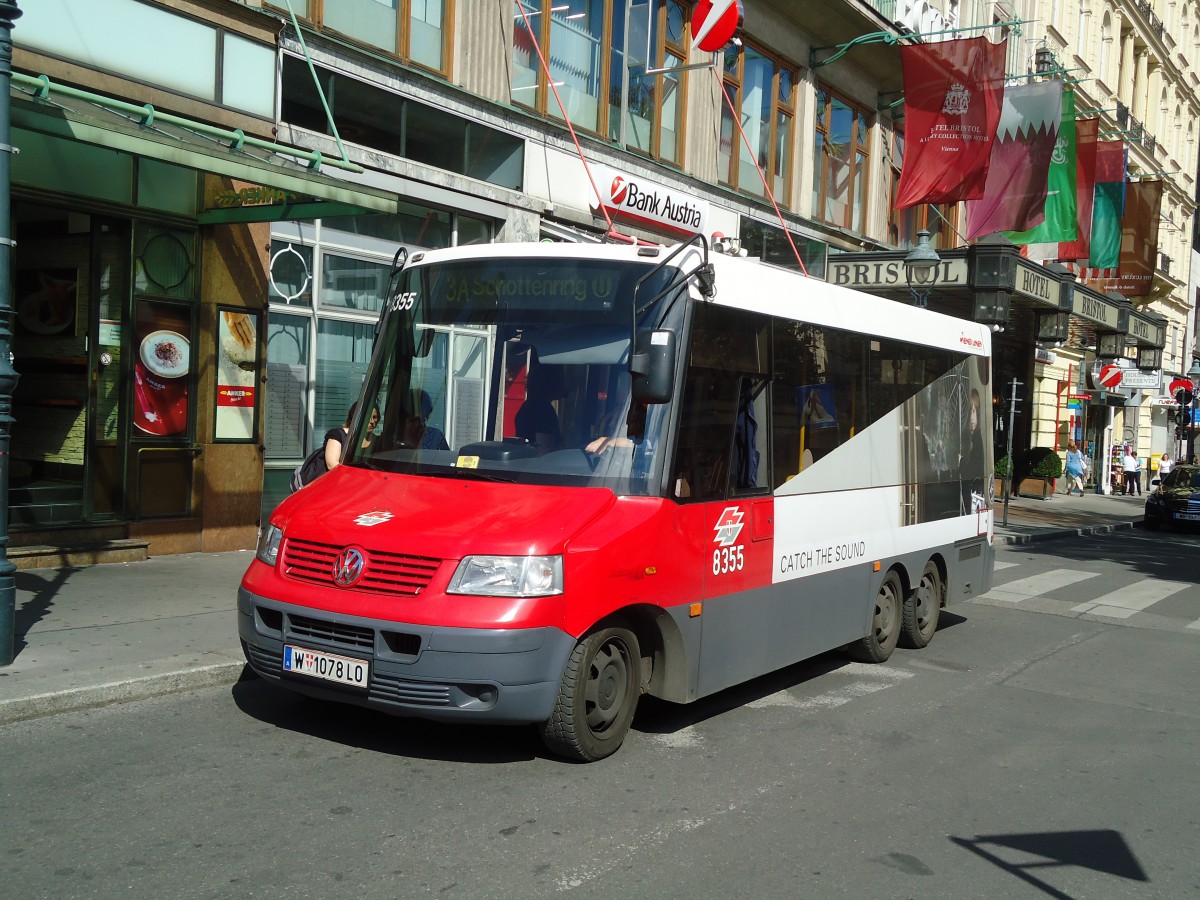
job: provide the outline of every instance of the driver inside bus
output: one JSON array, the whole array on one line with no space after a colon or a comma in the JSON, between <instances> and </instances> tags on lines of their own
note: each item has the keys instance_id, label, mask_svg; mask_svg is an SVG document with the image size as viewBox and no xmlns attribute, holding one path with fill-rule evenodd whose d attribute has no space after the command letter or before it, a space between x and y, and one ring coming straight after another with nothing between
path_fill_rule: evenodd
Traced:
<instances>
[{"instance_id":1,"label":"driver inside bus","mask_svg":"<svg viewBox=\"0 0 1200 900\"><path fill-rule=\"evenodd\" d=\"M526 384L526 398L517 412L514 421L517 436L523 438L536 446L538 455L560 449L562 444L562 437L557 412L553 404L564 397L566 393L563 375L560 366L540 364L529 369Z\"/></svg>"},{"instance_id":2,"label":"driver inside bus","mask_svg":"<svg viewBox=\"0 0 1200 900\"><path fill-rule=\"evenodd\" d=\"M415 389L408 392L405 405L401 440L409 447L431 450L449 450L444 433L440 429L427 425L433 410L433 403L428 393L422 389Z\"/></svg>"}]
</instances>

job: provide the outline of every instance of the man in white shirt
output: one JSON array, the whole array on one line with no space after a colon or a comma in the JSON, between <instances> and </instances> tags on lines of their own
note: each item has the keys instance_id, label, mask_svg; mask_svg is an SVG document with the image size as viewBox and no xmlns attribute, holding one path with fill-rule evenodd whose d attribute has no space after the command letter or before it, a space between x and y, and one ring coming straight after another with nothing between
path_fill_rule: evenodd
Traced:
<instances>
[{"instance_id":1,"label":"man in white shirt","mask_svg":"<svg viewBox=\"0 0 1200 900\"><path fill-rule=\"evenodd\" d=\"M1126 445L1124 449L1124 455L1122 461L1122 465L1124 477L1124 494L1129 495L1135 493L1139 496L1141 495L1140 476L1140 463L1130 446Z\"/></svg>"}]
</instances>

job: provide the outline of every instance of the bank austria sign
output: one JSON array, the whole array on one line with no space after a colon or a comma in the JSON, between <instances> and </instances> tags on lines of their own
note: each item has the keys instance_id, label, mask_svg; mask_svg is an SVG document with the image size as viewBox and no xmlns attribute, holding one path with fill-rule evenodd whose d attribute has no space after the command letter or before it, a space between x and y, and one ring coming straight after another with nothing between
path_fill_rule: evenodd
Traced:
<instances>
[{"instance_id":1,"label":"bank austria sign","mask_svg":"<svg viewBox=\"0 0 1200 900\"><path fill-rule=\"evenodd\" d=\"M658 231L665 231L682 236L706 232L709 209L708 202L676 189L649 180L637 175L604 166L594 166L593 173L600 196L599 204L613 217Z\"/></svg>"}]
</instances>

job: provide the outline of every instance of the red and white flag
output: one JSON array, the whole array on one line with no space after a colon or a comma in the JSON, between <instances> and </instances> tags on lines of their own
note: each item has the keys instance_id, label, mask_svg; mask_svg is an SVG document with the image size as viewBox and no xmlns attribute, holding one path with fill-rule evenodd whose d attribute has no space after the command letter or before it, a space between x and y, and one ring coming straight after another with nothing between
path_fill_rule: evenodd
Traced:
<instances>
[{"instance_id":1,"label":"red and white flag","mask_svg":"<svg viewBox=\"0 0 1200 900\"><path fill-rule=\"evenodd\" d=\"M1024 232L1044 221L1049 168L1060 128L1062 96L1062 84L1059 80L1009 87L1005 90L1001 114L982 198L967 203L967 239L971 240L983 235L1001 231Z\"/></svg>"},{"instance_id":2,"label":"red and white flag","mask_svg":"<svg viewBox=\"0 0 1200 900\"><path fill-rule=\"evenodd\" d=\"M1004 94L1006 42L994 44L984 37L906 45L900 47L905 97L905 151L895 205L897 210L922 203L936 204L978 198L982 195Z\"/></svg>"}]
</instances>

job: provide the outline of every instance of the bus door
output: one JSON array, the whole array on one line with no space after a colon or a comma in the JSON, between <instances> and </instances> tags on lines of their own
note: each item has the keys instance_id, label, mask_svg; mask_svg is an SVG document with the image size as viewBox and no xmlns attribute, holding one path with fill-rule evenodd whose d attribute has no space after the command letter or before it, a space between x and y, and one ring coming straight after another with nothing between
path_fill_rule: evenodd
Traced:
<instances>
[{"instance_id":1,"label":"bus door","mask_svg":"<svg viewBox=\"0 0 1200 900\"><path fill-rule=\"evenodd\" d=\"M758 376L695 368L690 371L685 391L673 477L673 491L679 503L680 530L688 544L689 564L700 571L705 599L743 592L771 584L773 505L768 478L766 379Z\"/></svg>"}]
</instances>

